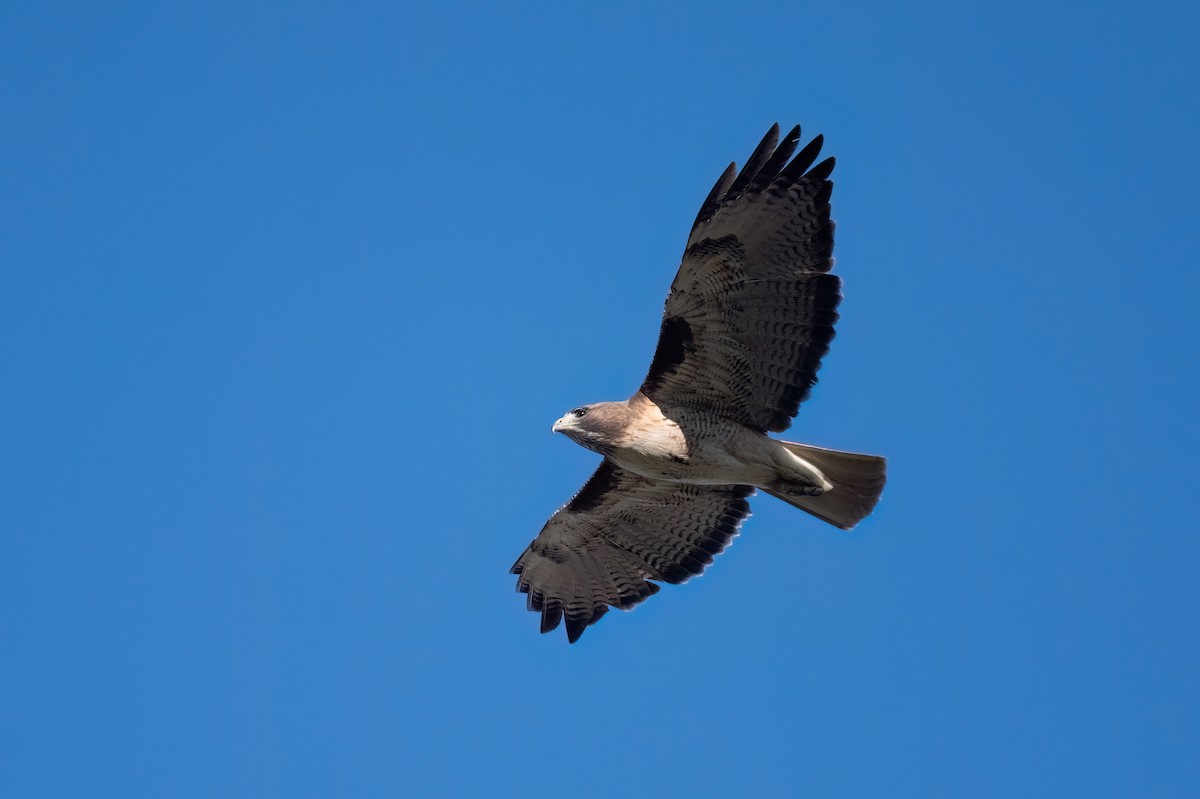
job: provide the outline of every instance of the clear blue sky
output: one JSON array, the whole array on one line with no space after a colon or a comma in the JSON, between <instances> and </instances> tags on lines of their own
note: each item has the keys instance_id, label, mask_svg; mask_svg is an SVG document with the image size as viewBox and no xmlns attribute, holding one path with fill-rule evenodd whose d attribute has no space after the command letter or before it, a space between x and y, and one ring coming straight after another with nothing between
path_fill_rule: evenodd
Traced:
<instances>
[{"instance_id":1,"label":"clear blue sky","mask_svg":"<svg viewBox=\"0 0 1200 799\"><path fill-rule=\"evenodd\" d=\"M340 3L14 4L0 12L0 794L11 797L682 796L961 797L1200 796L1197 482L1198 18L1195 4L1022 2L578 4ZM890 456L890 485L875 516L845 535L767 497L709 573L626 614L613 613L570 648L562 631L542 637L506 570L550 514L582 484L597 458L549 430L552 420L579 403L628 396L650 363L662 302L699 203L728 161L744 159L773 121L824 134L833 155L843 319L820 383L788 437Z\"/></svg>"}]
</instances>

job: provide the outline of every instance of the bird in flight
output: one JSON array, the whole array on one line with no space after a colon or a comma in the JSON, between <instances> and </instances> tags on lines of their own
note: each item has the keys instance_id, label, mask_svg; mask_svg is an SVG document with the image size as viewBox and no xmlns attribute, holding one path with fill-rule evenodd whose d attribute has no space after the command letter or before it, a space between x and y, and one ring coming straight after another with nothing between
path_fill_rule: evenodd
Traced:
<instances>
[{"instance_id":1,"label":"bird in flight","mask_svg":"<svg viewBox=\"0 0 1200 799\"><path fill-rule=\"evenodd\" d=\"M758 489L841 529L851 529L874 509L885 484L885 458L777 440L767 434L785 431L817 380L816 374L834 336L842 280L831 274L834 226L830 218L832 156L814 165L824 140L819 135L797 153L799 125L781 139L775 124L739 171L730 163L701 206L665 304L658 343L644 382L628 400L578 406L553 423L553 430L604 456L598 469L574 497L556 512L511 568L531 610L541 613L541 632L550 632L563 621L572 644L611 607L630 609L658 591L660 582L677 584L699 574L727 547L749 513L748 497Z\"/></svg>"}]
</instances>

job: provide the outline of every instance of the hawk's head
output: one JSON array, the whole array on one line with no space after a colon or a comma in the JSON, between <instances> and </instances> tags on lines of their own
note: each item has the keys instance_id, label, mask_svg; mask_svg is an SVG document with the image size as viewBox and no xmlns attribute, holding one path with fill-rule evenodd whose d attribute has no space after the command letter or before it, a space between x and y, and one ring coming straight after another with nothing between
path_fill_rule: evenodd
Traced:
<instances>
[{"instance_id":1,"label":"hawk's head","mask_svg":"<svg viewBox=\"0 0 1200 799\"><path fill-rule=\"evenodd\" d=\"M553 432L564 434L583 446L603 454L619 442L624 432L629 411L625 402L603 402L574 408L555 422L552 427Z\"/></svg>"}]
</instances>

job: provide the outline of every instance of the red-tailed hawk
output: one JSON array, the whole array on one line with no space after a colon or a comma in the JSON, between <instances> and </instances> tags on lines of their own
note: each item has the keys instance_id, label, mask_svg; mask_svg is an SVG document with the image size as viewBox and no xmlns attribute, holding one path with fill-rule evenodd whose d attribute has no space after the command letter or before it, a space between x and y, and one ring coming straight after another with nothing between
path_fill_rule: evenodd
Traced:
<instances>
[{"instance_id":1,"label":"red-tailed hawk","mask_svg":"<svg viewBox=\"0 0 1200 799\"><path fill-rule=\"evenodd\" d=\"M555 513L512 568L530 609L541 613L541 632L553 631L565 616L568 639L573 643L612 606L628 610L659 590L657 582L680 583L701 573L729 543L750 511L747 499L757 488L842 529L850 529L873 510L885 483L885 458L775 440L766 434L785 430L817 380L816 374L834 336L841 281L831 273L834 225L830 218L832 157L812 167L823 142L819 135L792 158L801 135L798 125L780 142L778 125L769 131L740 172L730 163L701 207L666 302L658 344L645 381L629 400L579 406L555 422L552 428L605 458L577 495Z\"/></svg>"}]
</instances>

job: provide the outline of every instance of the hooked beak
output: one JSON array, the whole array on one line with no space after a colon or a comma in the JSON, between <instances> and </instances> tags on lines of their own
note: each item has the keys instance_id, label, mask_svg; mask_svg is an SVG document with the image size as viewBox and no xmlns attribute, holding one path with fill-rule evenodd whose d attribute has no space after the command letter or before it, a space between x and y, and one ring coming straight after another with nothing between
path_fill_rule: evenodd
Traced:
<instances>
[{"instance_id":1,"label":"hooked beak","mask_svg":"<svg viewBox=\"0 0 1200 799\"><path fill-rule=\"evenodd\" d=\"M571 416L568 414L555 421L552 427L552 432L556 433L563 432L571 426Z\"/></svg>"}]
</instances>

